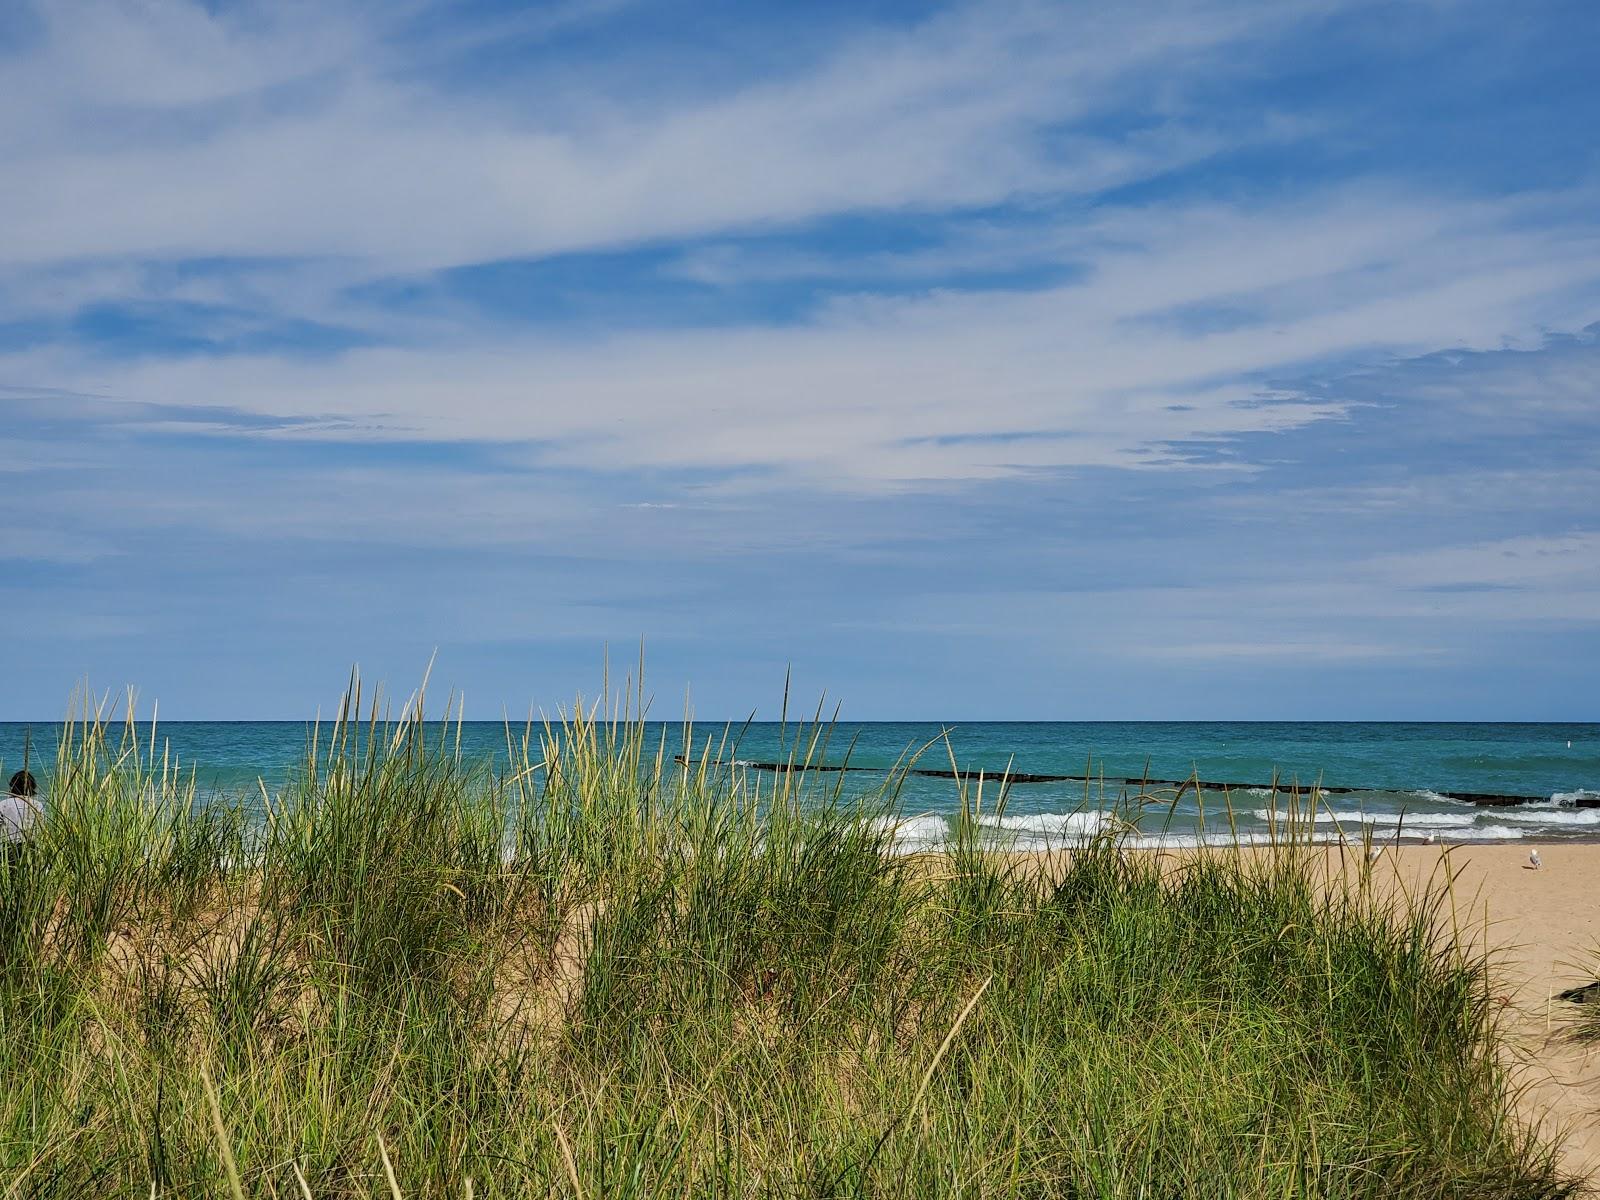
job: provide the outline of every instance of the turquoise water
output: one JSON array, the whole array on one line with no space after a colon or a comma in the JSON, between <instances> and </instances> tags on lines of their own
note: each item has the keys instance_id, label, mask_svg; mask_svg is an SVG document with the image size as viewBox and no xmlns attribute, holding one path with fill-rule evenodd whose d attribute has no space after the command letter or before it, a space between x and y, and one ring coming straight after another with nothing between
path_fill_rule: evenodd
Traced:
<instances>
[{"instance_id":1,"label":"turquoise water","mask_svg":"<svg viewBox=\"0 0 1600 1200\"><path fill-rule=\"evenodd\" d=\"M1280 780L1367 789L1354 794L1330 796L1319 829L1330 838L1371 825L1375 836L1463 841L1600 836L1600 808L1577 808L1577 800L1600 794L1600 724L1044 722L952 724L947 733L960 769L1028 773L1213 780L1266 785L1276 775ZM253 800L262 779L270 789L290 776L306 747L310 726L292 722L184 722L161 725L160 737L183 762L194 767L202 790ZM1014 786L993 834L1026 849L1074 839L1095 828L1122 791L1116 784L1041 783ZM883 770L932 741L918 766L948 769L950 760L937 723L865 723L834 726L825 760ZM908 850L943 842L960 801L955 781L913 777L902 787L898 836ZM1197 827L1200 811L1190 791L1168 817L1165 805L1140 821L1147 833L1176 843L1225 833L1221 794L1203 796L1208 818L1203 830ZM755 724L728 730L730 760L763 761L784 758L795 726ZM49 762L55 746L55 726L0 723L0 769L7 775L21 765L26 740ZM1269 796L1245 789L1230 796L1238 831L1246 839L1268 837ZM507 731L499 722L464 724L463 754L504 764ZM1483 808L1442 798L1440 792L1481 792L1536 796L1540 802L1509 808ZM880 786L884 777L872 771L817 778L853 793ZM683 729L661 724L653 735L666 738L669 755L683 751ZM696 753L707 736L721 742L725 727L701 724L694 731Z\"/></svg>"}]
</instances>

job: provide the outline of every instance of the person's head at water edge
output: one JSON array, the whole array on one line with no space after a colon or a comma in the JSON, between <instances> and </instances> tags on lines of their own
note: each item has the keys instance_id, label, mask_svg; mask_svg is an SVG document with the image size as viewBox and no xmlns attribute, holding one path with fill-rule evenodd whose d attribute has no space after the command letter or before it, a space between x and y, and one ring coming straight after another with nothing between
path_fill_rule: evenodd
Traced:
<instances>
[{"instance_id":1,"label":"person's head at water edge","mask_svg":"<svg viewBox=\"0 0 1600 1200\"><path fill-rule=\"evenodd\" d=\"M36 798L38 790L37 782L31 772L24 769L12 774L7 784L5 796L0 796L0 844L20 842L39 818L40 810Z\"/></svg>"}]
</instances>

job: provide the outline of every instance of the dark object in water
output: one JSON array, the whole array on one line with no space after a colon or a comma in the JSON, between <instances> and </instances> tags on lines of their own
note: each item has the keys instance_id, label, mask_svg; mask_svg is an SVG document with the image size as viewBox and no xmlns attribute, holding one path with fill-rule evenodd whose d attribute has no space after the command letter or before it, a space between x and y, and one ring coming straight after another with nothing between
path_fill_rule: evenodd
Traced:
<instances>
[{"instance_id":1,"label":"dark object in water","mask_svg":"<svg viewBox=\"0 0 1600 1200\"><path fill-rule=\"evenodd\" d=\"M1126 786L1177 788L1179 798L1188 789L1209 791L1272 790L1286 794L1348 794L1389 789L1275 783L1271 784L1209 781L1193 779L1177 780L1060 774L998 773L970 769L964 772L924 768L901 768L901 773L921 777L976 781L980 776L1010 785L1071 782L1112 784ZM737 766L760 771L804 771L830 773L859 772L889 773L885 768L824 764L788 763L736 760L732 762L714 761L711 766ZM1433 794L1452 800L1483 806L1504 807L1547 802L1549 797L1472 792L1434 791ZM1600 808L1600 794L1577 796L1573 808ZM674 758L681 765L696 765L680 754Z\"/></svg>"},{"instance_id":2,"label":"dark object in water","mask_svg":"<svg viewBox=\"0 0 1600 1200\"><path fill-rule=\"evenodd\" d=\"M1600 1002L1600 980L1568 989L1558 994L1556 998L1576 1004L1586 1004Z\"/></svg>"}]
</instances>

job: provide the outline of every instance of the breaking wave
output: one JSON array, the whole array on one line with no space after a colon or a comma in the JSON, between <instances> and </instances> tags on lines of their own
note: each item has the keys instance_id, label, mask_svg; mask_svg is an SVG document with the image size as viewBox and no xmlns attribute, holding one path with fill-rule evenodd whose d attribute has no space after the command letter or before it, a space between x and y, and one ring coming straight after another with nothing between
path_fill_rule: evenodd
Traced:
<instances>
[{"instance_id":1,"label":"breaking wave","mask_svg":"<svg viewBox=\"0 0 1600 1200\"><path fill-rule=\"evenodd\" d=\"M1048 813L1005 816L997 818L982 818L979 823L985 827L1040 834L1091 835L1105 828L1111 814L1098 811L1081 811L1069 813Z\"/></svg>"},{"instance_id":2,"label":"breaking wave","mask_svg":"<svg viewBox=\"0 0 1600 1200\"><path fill-rule=\"evenodd\" d=\"M1553 794L1551 798L1552 803L1563 806L1574 806L1585 800L1595 800L1600 799L1600 792L1586 789L1580 789L1570 792L1558 792Z\"/></svg>"},{"instance_id":3,"label":"breaking wave","mask_svg":"<svg viewBox=\"0 0 1600 1200\"><path fill-rule=\"evenodd\" d=\"M1313 820L1318 823L1402 825L1406 828L1452 828L1470 826L1476 820L1473 813L1376 812L1361 810L1319 810L1314 813L1293 813L1292 823L1298 824ZM1264 822L1275 819L1280 826L1291 824L1291 816L1281 810L1274 814L1270 810L1260 809L1253 811L1254 818Z\"/></svg>"},{"instance_id":4,"label":"breaking wave","mask_svg":"<svg viewBox=\"0 0 1600 1200\"><path fill-rule=\"evenodd\" d=\"M1562 828L1571 828L1600 825L1600 808L1579 808L1536 805L1521 809L1500 810L1496 815L1498 819Z\"/></svg>"}]
</instances>

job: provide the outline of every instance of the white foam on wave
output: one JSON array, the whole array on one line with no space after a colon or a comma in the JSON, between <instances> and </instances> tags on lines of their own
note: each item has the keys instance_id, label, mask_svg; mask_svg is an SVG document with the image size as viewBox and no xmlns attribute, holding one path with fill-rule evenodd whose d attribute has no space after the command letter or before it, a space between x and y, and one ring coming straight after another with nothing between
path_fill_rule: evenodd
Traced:
<instances>
[{"instance_id":1,"label":"white foam on wave","mask_svg":"<svg viewBox=\"0 0 1600 1200\"><path fill-rule=\"evenodd\" d=\"M882 817L873 819L871 823L874 829L890 834L891 849L896 853L914 853L943 845L949 839L950 827L943 817L930 814L908 817Z\"/></svg>"},{"instance_id":2,"label":"white foam on wave","mask_svg":"<svg viewBox=\"0 0 1600 1200\"><path fill-rule=\"evenodd\" d=\"M1600 792L1587 789L1580 789L1570 792L1557 792L1552 795L1551 802L1556 805L1565 806L1574 806L1582 800L1591 800L1600 799Z\"/></svg>"},{"instance_id":3,"label":"white foam on wave","mask_svg":"<svg viewBox=\"0 0 1600 1200\"><path fill-rule=\"evenodd\" d=\"M1389 813L1369 814L1368 819L1379 823L1400 825L1404 827L1433 828L1458 828L1472 825L1476 819L1476 814L1471 812L1461 813L1438 813L1406 812L1404 813Z\"/></svg>"},{"instance_id":4,"label":"white foam on wave","mask_svg":"<svg viewBox=\"0 0 1600 1200\"><path fill-rule=\"evenodd\" d=\"M980 825L1007 849L1018 851L1042 851L1083 846L1103 831L1112 817L1109 813L1091 810L1066 813L1023 814L980 819Z\"/></svg>"},{"instance_id":5,"label":"white foam on wave","mask_svg":"<svg viewBox=\"0 0 1600 1200\"><path fill-rule=\"evenodd\" d=\"M1565 806L1545 805L1531 805L1520 809L1503 809L1496 813L1497 818L1550 827L1567 828L1600 825L1600 808L1579 809Z\"/></svg>"},{"instance_id":6,"label":"white foam on wave","mask_svg":"<svg viewBox=\"0 0 1600 1200\"><path fill-rule=\"evenodd\" d=\"M1430 803L1457 806L1464 806L1471 807L1471 802L1444 795L1428 789L1413 789L1402 793Z\"/></svg>"},{"instance_id":7,"label":"white foam on wave","mask_svg":"<svg viewBox=\"0 0 1600 1200\"><path fill-rule=\"evenodd\" d=\"M1406 828L1458 828L1472 825L1476 817L1470 813L1376 812L1357 810L1319 810L1314 813L1294 812L1292 822L1297 825L1310 819L1318 823L1360 824L1364 823L1402 826ZM1252 815L1264 822L1275 819L1280 826L1290 824L1292 819L1287 812L1281 810L1274 814L1270 810L1258 809Z\"/></svg>"},{"instance_id":8,"label":"white foam on wave","mask_svg":"<svg viewBox=\"0 0 1600 1200\"><path fill-rule=\"evenodd\" d=\"M980 824L992 828L1030 833L1052 835L1085 835L1099 832L1105 825L1109 814L1099 811L1079 811L1068 813L1044 813L1004 816L997 818L980 818Z\"/></svg>"},{"instance_id":9,"label":"white foam on wave","mask_svg":"<svg viewBox=\"0 0 1600 1200\"><path fill-rule=\"evenodd\" d=\"M1219 831L1214 833L1196 834L1182 834L1164 833L1147 835L1130 844L1165 849L1180 849L1204 847L1263 846L1287 841L1281 833L1275 838L1271 833L1263 831ZM1296 837L1300 843L1331 844L1339 841L1339 835L1331 831L1316 831L1303 838Z\"/></svg>"},{"instance_id":10,"label":"white foam on wave","mask_svg":"<svg viewBox=\"0 0 1600 1200\"><path fill-rule=\"evenodd\" d=\"M1549 805L1517 810L1496 810L1496 821L1512 822L1478 825L1473 813L1380 813L1334 810L1317 812L1315 824L1297 829L1293 836L1299 843L1359 845L1361 823L1382 827L1371 834L1374 844L1415 843L1436 837L1442 842L1514 841L1536 836L1541 828L1600 827L1600 809L1577 810ZM1018 814L978 819L987 840L1011 851L1041 851L1081 845L1107 829L1115 814L1093 810L1064 813ZM1184 849L1204 847L1263 846L1287 841L1284 814L1278 813L1278 830L1249 829L1175 833L1171 831L1128 832L1125 844L1131 848ZM872 827L889 835L891 852L910 855L949 848L954 832L949 819L932 813L906 817L874 819ZM1256 810L1255 817L1266 823L1269 810Z\"/></svg>"},{"instance_id":11,"label":"white foam on wave","mask_svg":"<svg viewBox=\"0 0 1600 1200\"><path fill-rule=\"evenodd\" d=\"M1528 835L1523 829L1500 825L1486 825L1449 831L1443 838L1448 841L1504 841L1519 840Z\"/></svg>"}]
</instances>

